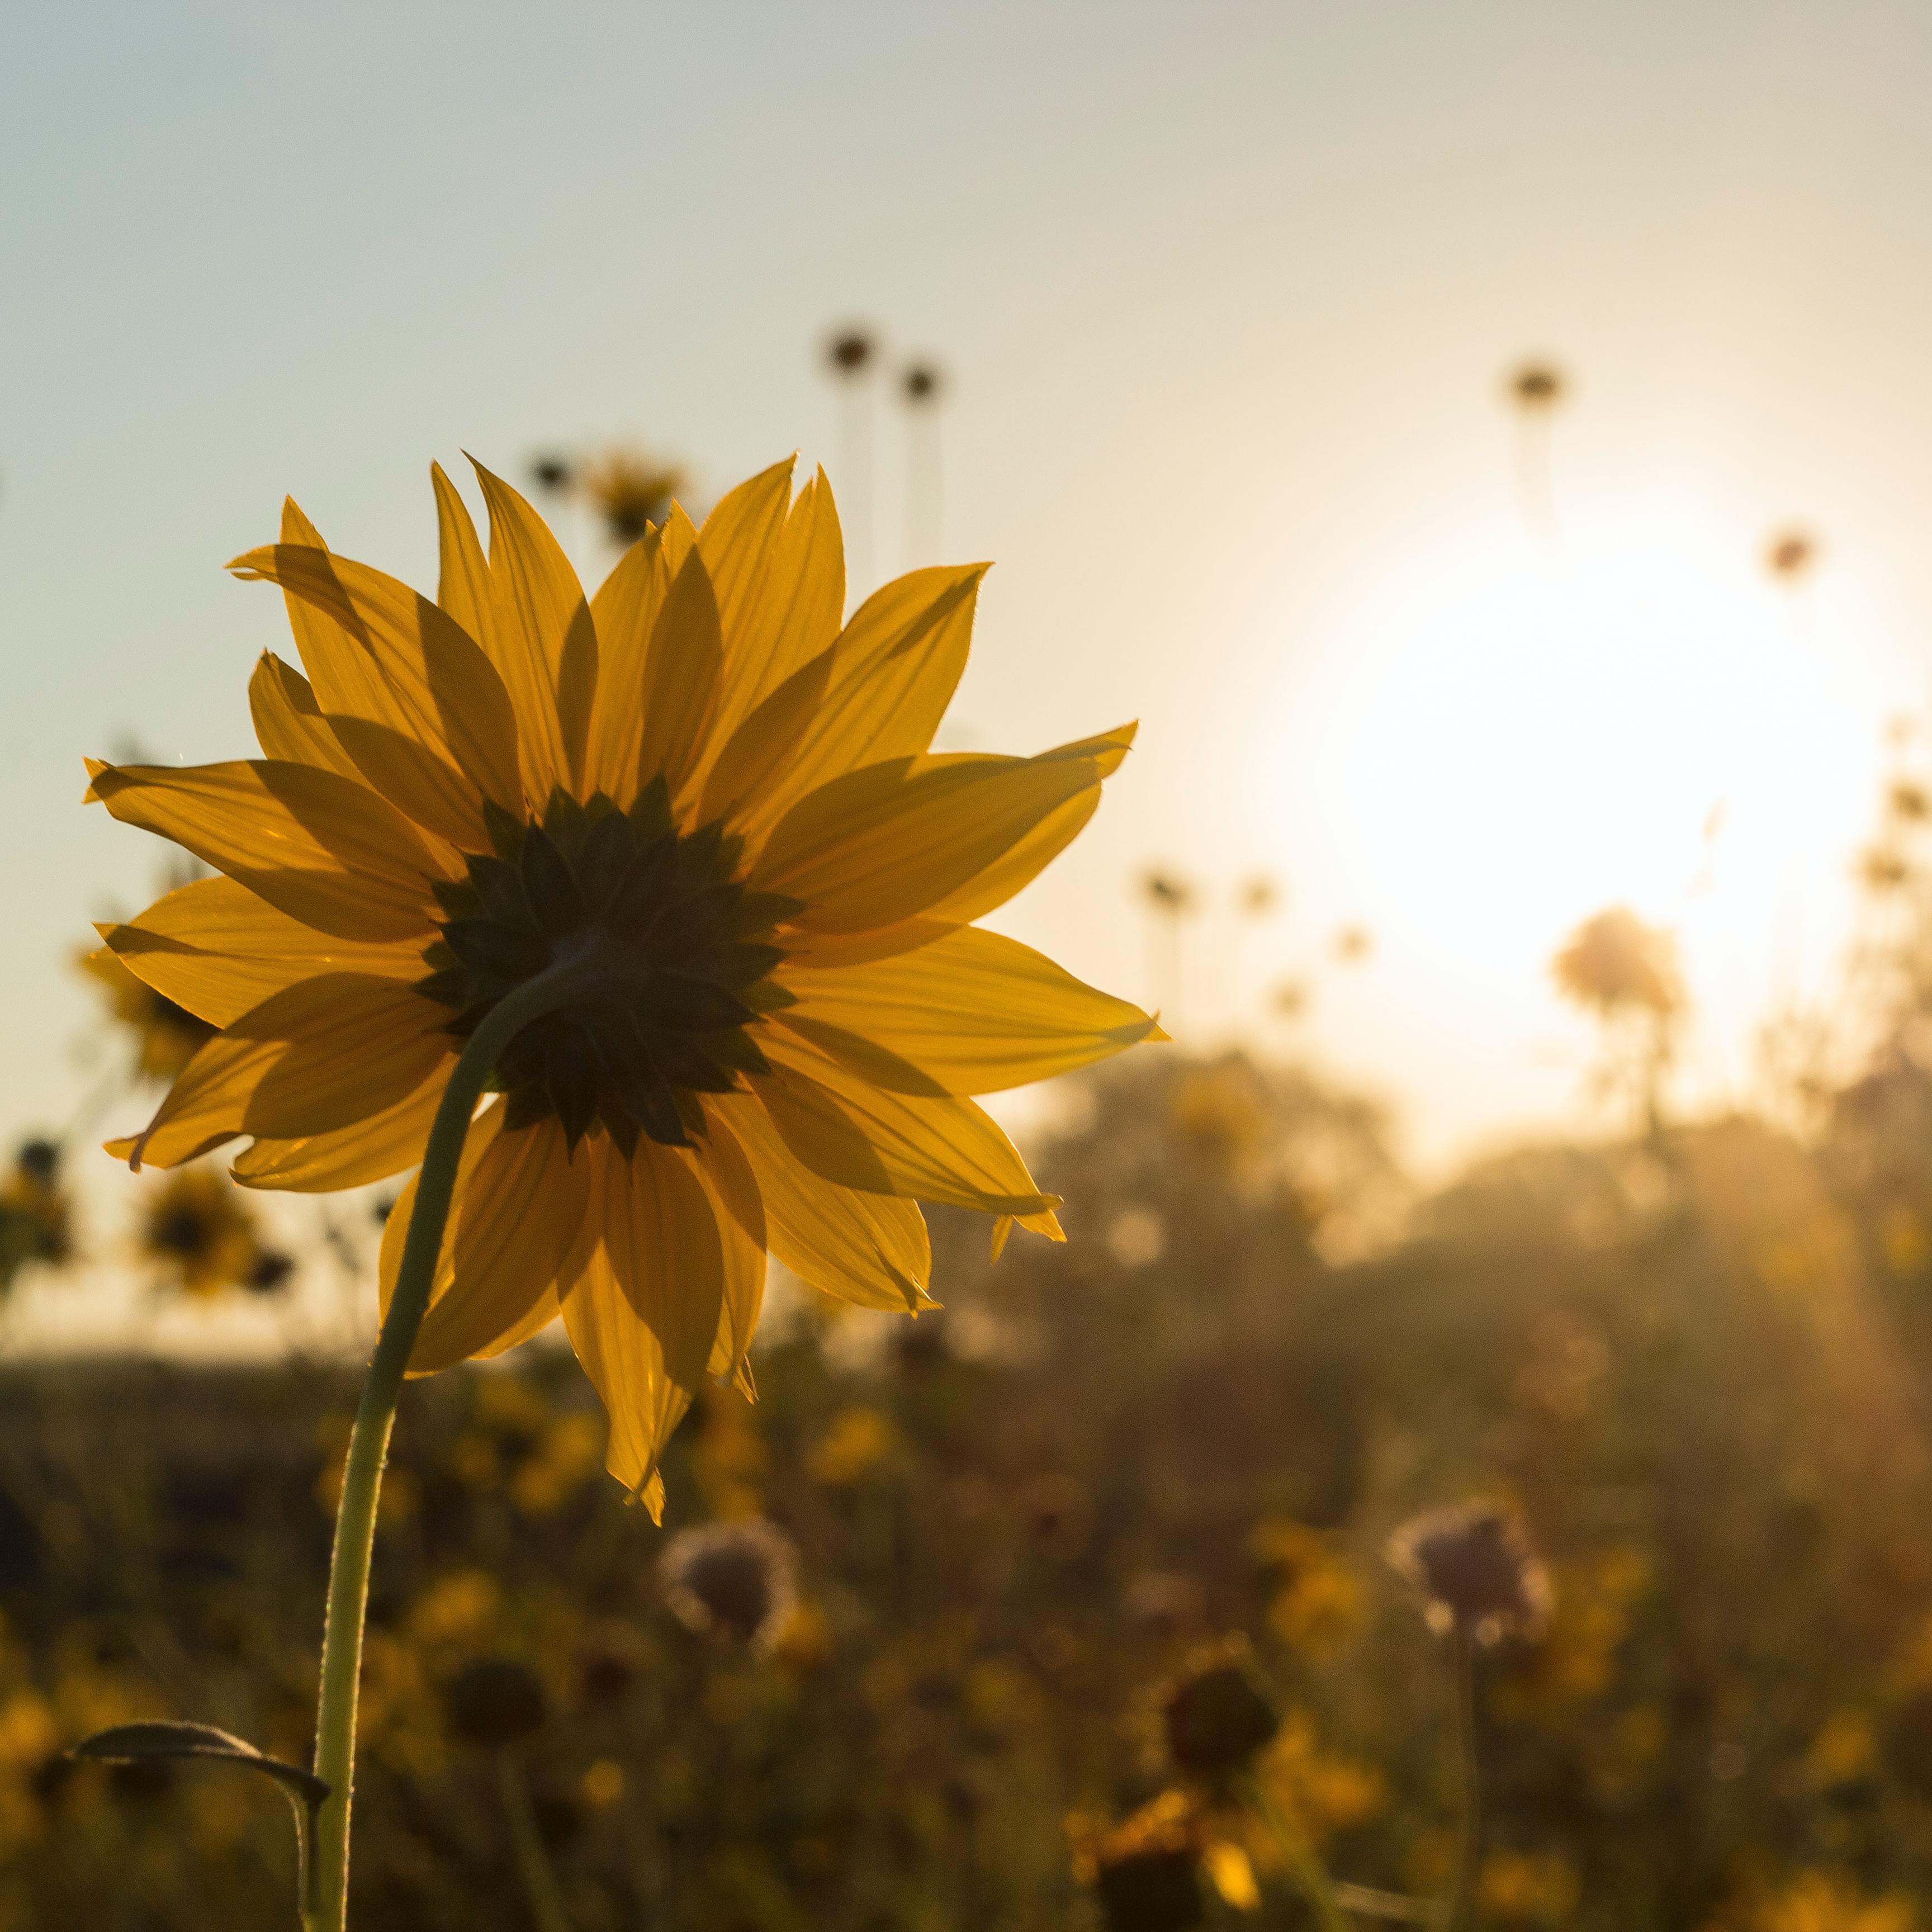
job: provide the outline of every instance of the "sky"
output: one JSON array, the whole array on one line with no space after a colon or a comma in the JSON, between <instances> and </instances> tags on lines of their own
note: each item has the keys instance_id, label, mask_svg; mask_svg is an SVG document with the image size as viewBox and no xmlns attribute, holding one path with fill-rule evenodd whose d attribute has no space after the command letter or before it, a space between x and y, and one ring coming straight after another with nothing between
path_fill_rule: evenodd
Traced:
<instances>
[{"instance_id":1,"label":"sky","mask_svg":"<svg viewBox=\"0 0 1932 1932\"><path fill-rule=\"evenodd\" d=\"M81 802L84 753L198 761L248 754L247 675L286 634L278 596L224 574L293 494L337 549L433 585L432 458L524 476L534 452L636 437L688 463L700 501L789 451L830 466L873 582L910 562L902 412L880 395L872 489L850 470L822 341L848 317L879 330L890 373L917 354L944 368L943 556L994 560L946 746L1028 752L1139 718L1140 744L1079 844L994 921L1113 991L1166 1006L1184 1041L1294 1050L1388 1104L1399 1150L1426 1173L1511 1135L1588 1122L1589 1033L1551 994L1546 962L1576 920L1615 901L1678 931L1698 1010L1682 1076L1684 1105L1728 1105L1750 1091L1755 1030L1780 1004L1826 997L1849 931L1848 858L1873 821L1886 719L1924 704L1932 657L1931 124L1922 110L1932 14L1910 4L1306 4L849 5L113 6L76 1L0 16L0 791L8 934L0 966L0 1132L63 1124L110 1051L70 958L94 920L138 909L159 884L160 849ZM1548 436L1546 506L1500 392L1502 371L1526 353L1556 357L1574 380ZM1157 863L1196 885L1179 985L1168 984L1136 881ZM1795 596L1764 578L1766 536L1795 521L1820 536L1820 565ZM1275 917L1244 919L1235 896L1258 872L1286 889ZM1294 1030L1270 1018L1269 989L1294 978L1312 994ZM1331 940L1351 924L1373 934L1366 960L1342 966ZM586 574L609 558L572 527Z\"/></svg>"}]
</instances>

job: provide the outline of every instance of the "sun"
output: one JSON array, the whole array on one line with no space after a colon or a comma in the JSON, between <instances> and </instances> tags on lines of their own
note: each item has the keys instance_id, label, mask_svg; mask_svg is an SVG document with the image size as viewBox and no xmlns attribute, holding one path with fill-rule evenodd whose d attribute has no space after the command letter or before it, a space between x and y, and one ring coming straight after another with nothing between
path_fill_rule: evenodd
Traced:
<instances>
[{"instance_id":1,"label":"sun","mask_svg":"<svg viewBox=\"0 0 1932 1932\"><path fill-rule=\"evenodd\" d=\"M1328 800L1318 868L1374 928L1398 995L1505 1054L1550 1016L1546 962L1577 921L1613 903L1678 932L1695 1002L1726 1037L1706 1057L1730 1080L1748 1056L1741 1038L1775 1004L1816 986L1841 951L1851 915L1847 860L1872 822L1885 718L1898 698L1871 638L1844 634L1863 606L1780 586L1762 570L1760 532L1738 508L1662 487L1603 496L1568 508L1559 536L1540 537L1500 509L1444 525L1345 605L1323 649L1320 767L1297 778L1295 810L1317 789Z\"/></svg>"}]
</instances>

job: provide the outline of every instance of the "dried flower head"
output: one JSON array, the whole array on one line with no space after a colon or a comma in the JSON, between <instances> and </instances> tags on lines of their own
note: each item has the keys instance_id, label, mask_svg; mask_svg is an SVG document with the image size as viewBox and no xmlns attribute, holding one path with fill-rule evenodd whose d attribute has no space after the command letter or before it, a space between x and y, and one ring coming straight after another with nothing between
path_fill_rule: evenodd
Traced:
<instances>
[{"instance_id":1,"label":"dried flower head","mask_svg":"<svg viewBox=\"0 0 1932 1932\"><path fill-rule=\"evenodd\" d=\"M1224 1779L1246 1768L1256 1754L1275 1736L1280 1723L1276 1712L1254 1679L1244 1644L1231 1640L1206 1653L1177 1682L1164 1700L1163 1716L1168 1754L1176 1768L1188 1775L1210 1780Z\"/></svg>"},{"instance_id":2,"label":"dried flower head","mask_svg":"<svg viewBox=\"0 0 1932 1932\"><path fill-rule=\"evenodd\" d=\"M556 452L546 452L533 459L530 465L530 476L538 488L549 494L560 494L569 489L575 480L576 466L572 458Z\"/></svg>"},{"instance_id":3,"label":"dried flower head","mask_svg":"<svg viewBox=\"0 0 1932 1932\"><path fill-rule=\"evenodd\" d=\"M1684 998L1674 940L1670 934L1647 926L1626 908L1614 907L1591 917L1575 930L1552 962L1551 970L1559 991L1574 1003L1606 1015L1634 1007L1647 1010L1663 1018L1679 1011Z\"/></svg>"},{"instance_id":4,"label":"dried flower head","mask_svg":"<svg viewBox=\"0 0 1932 1932\"><path fill-rule=\"evenodd\" d=\"M855 377L872 364L877 345L872 332L862 326L849 326L834 332L828 341L826 352L827 362L836 374L844 377Z\"/></svg>"},{"instance_id":5,"label":"dried flower head","mask_svg":"<svg viewBox=\"0 0 1932 1932\"><path fill-rule=\"evenodd\" d=\"M626 548L664 522L684 479L681 469L636 451L612 448L585 464L578 478L578 488L601 518L610 541Z\"/></svg>"},{"instance_id":6,"label":"dried flower head","mask_svg":"<svg viewBox=\"0 0 1932 1932\"><path fill-rule=\"evenodd\" d=\"M1187 1793L1168 1790L1110 1830L1085 1816L1076 1815L1066 1822L1076 1876L1094 1888L1106 1932L1186 1932L1204 1918L1204 1897L1200 1882L1202 1835L1197 1807Z\"/></svg>"},{"instance_id":7,"label":"dried flower head","mask_svg":"<svg viewBox=\"0 0 1932 1932\"><path fill-rule=\"evenodd\" d=\"M940 371L929 362L919 362L908 364L903 372L901 380L902 393L908 403L913 405L931 404L938 400L943 389L943 381Z\"/></svg>"},{"instance_id":8,"label":"dried flower head","mask_svg":"<svg viewBox=\"0 0 1932 1932\"><path fill-rule=\"evenodd\" d=\"M1772 578L1784 583L1795 583L1808 574L1817 562L1820 545L1811 533L1794 527L1776 532L1766 545L1765 567Z\"/></svg>"},{"instance_id":9,"label":"dried flower head","mask_svg":"<svg viewBox=\"0 0 1932 1932\"><path fill-rule=\"evenodd\" d=\"M1529 358L1514 366L1505 379L1505 392L1513 405L1527 412L1540 412L1552 410L1567 398L1570 386L1568 377L1558 365L1544 358Z\"/></svg>"},{"instance_id":10,"label":"dried flower head","mask_svg":"<svg viewBox=\"0 0 1932 1932\"><path fill-rule=\"evenodd\" d=\"M194 1168L176 1172L149 1196L138 1238L140 1251L170 1285L192 1296L211 1297L230 1287L248 1287L262 1252L256 1235L255 1219L236 1187L220 1173L207 1168Z\"/></svg>"},{"instance_id":11,"label":"dried flower head","mask_svg":"<svg viewBox=\"0 0 1932 1932\"><path fill-rule=\"evenodd\" d=\"M1177 916L1192 910L1196 897L1193 886L1178 875L1151 868L1142 875L1141 886L1143 895L1156 910Z\"/></svg>"},{"instance_id":12,"label":"dried flower head","mask_svg":"<svg viewBox=\"0 0 1932 1932\"><path fill-rule=\"evenodd\" d=\"M796 1547L789 1537L766 1520L754 1519L712 1524L679 1532L669 1540L658 1564L659 1584L666 1602L687 1629L746 1645L760 1656L771 1654L791 1616L797 1601Z\"/></svg>"},{"instance_id":13,"label":"dried flower head","mask_svg":"<svg viewBox=\"0 0 1932 1932\"><path fill-rule=\"evenodd\" d=\"M523 1741L541 1729L546 1717L546 1698L542 1680L528 1665L513 1658L496 1657L477 1659L465 1666L446 1685L444 1702L451 1732L465 1742L485 1748L497 1748Z\"/></svg>"},{"instance_id":14,"label":"dried flower head","mask_svg":"<svg viewBox=\"0 0 1932 1932\"><path fill-rule=\"evenodd\" d=\"M1506 1634L1534 1636L1550 1613L1551 1593L1547 1574L1514 1513L1493 1501L1473 1501L1425 1513L1404 1524L1391 1539L1387 1552L1391 1564L1423 1594L1429 1624L1440 1633L1458 1629L1480 1644L1492 1644Z\"/></svg>"}]
</instances>

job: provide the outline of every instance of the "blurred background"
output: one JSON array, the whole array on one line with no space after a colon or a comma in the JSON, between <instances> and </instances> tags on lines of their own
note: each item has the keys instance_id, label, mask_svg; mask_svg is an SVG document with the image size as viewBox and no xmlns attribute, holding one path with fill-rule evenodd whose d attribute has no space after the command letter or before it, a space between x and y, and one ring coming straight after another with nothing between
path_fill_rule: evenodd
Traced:
<instances>
[{"instance_id":1,"label":"blurred background","mask_svg":"<svg viewBox=\"0 0 1932 1932\"><path fill-rule=\"evenodd\" d=\"M1400 1916L1454 1858L1447 1698L1427 1630L1381 1553L1416 1510L1500 1496L1548 1559L1556 1608L1490 1655L1496 1922L1902 1932L1932 1876L1932 16L1882 4L17 9L0 22L0 1924L190 1923L190 1815L235 1922L269 1922L286 1872L274 1799L70 1788L50 1753L104 1711L202 1715L298 1754L349 1341L368 1332L379 1197L314 1204L237 1197L215 1167L173 1195L86 1148L142 1119L192 1041L77 962L89 922L146 904L170 877L165 850L81 807L83 754L198 762L250 745L244 685L280 602L221 570L294 495L337 549L434 581L428 469L469 452L530 490L587 580L674 490L693 509L796 448L824 464L846 520L854 598L897 571L991 558L971 664L941 742L1025 752L1139 718L1138 746L1078 844L994 921L1087 978L1160 1008L1178 1042L1000 1114L1071 1198L1072 1241L987 1271L978 1238L940 1226L948 1306L911 1332L793 1298L774 1325L755 1423L721 1402L680 1438L669 1522L770 1515L796 1540L804 1610L756 1654L694 1637L670 1613L655 1534L604 1492L574 1370L448 1377L404 1414L372 1799L369 1924L524 1924L446 1692L477 1660L514 1654L548 1686L548 1726L528 1746L572 1924L1086 1924L1110 1832L1159 1796L1158 1694L1202 1644L1240 1634L1283 1715L1268 1773L1280 1801L1362 1895ZM1254 1848L1273 1923L1303 1910Z\"/></svg>"}]
</instances>

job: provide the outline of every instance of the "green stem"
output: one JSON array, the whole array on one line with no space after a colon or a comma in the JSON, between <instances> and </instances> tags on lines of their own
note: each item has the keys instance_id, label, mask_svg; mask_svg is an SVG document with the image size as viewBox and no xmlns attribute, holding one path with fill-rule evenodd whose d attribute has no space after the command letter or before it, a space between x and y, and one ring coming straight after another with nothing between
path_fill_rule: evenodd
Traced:
<instances>
[{"instance_id":1,"label":"green stem","mask_svg":"<svg viewBox=\"0 0 1932 1932\"><path fill-rule=\"evenodd\" d=\"M303 1914L305 1932L344 1932L357 1701L369 1573L381 1478L398 1396L431 1293L463 1146L479 1097L506 1048L525 1025L564 1003L587 977L584 964L568 958L515 988L488 1013L464 1048L443 1093L428 1136L397 1280L356 1414L344 1474L332 1561L318 1703L315 1771L331 1789L319 1812Z\"/></svg>"},{"instance_id":2,"label":"green stem","mask_svg":"<svg viewBox=\"0 0 1932 1932\"><path fill-rule=\"evenodd\" d=\"M538 1831L520 1759L514 1747L505 1747L497 1754L500 1790L514 1852L532 1918L538 1932L571 1932L556 1878Z\"/></svg>"},{"instance_id":3,"label":"green stem","mask_svg":"<svg viewBox=\"0 0 1932 1932\"><path fill-rule=\"evenodd\" d=\"M1324 1932L1352 1932L1337 1903L1325 1868L1304 1837L1291 1825L1259 1778L1251 1776L1241 1780L1247 1798L1267 1825L1287 1860L1294 1877Z\"/></svg>"},{"instance_id":4,"label":"green stem","mask_svg":"<svg viewBox=\"0 0 1932 1932\"><path fill-rule=\"evenodd\" d=\"M1456 1704L1462 1803L1454 1883L1444 1922L1448 1932L1464 1932L1472 1922L1479 1861L1480 1828L1480 1775L1476 1738L1473 1640L1469 1630L1459 1618L1450 1641Z\"/></svg>"}]
</instances>

